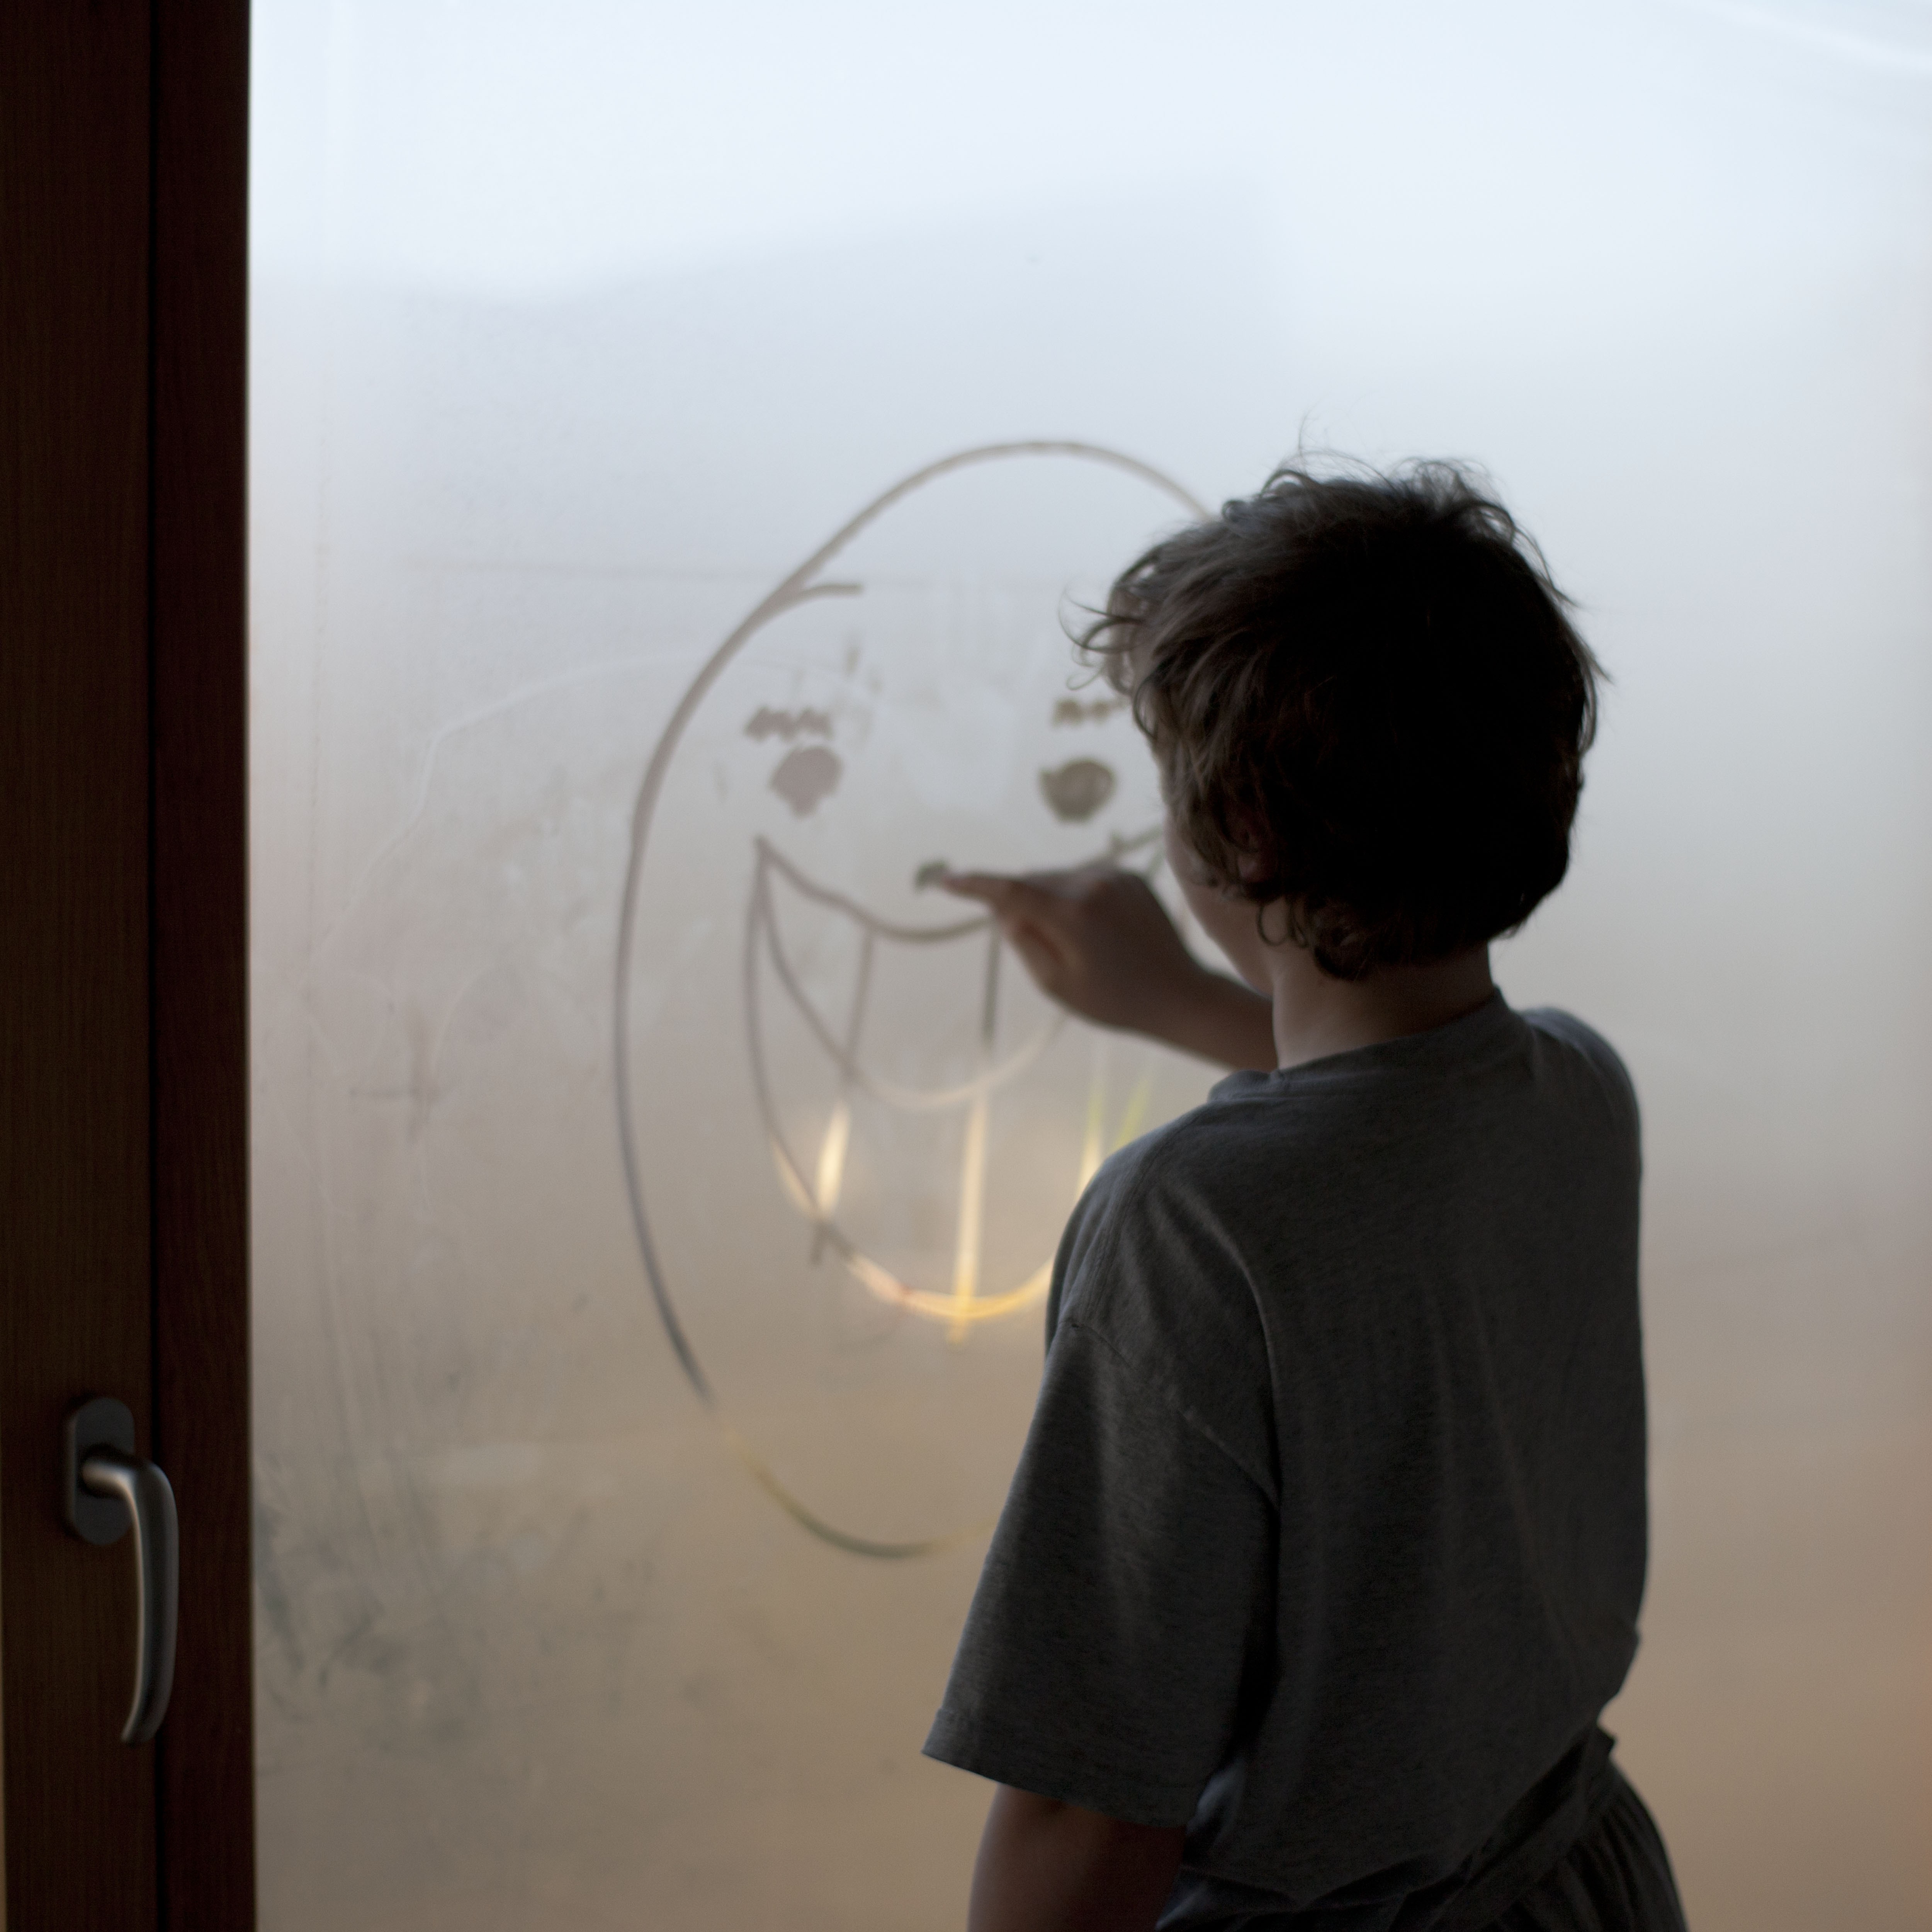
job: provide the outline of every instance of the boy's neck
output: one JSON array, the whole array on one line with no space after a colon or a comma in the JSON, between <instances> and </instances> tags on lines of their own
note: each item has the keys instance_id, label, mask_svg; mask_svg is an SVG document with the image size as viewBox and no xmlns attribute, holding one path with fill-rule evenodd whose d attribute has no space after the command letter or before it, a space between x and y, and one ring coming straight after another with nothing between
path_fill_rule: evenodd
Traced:
<instances>
[{"instance_id":1,"label":"boy's neck","mask_svg":"<svg viewBox=\"0 0 1932 1932\"><path fill-rule=\"evenodd\" d=\"M1340 981L1322 973L1306 949L1291 944L1268 947L1266 957L1272 987L1273 1029L1279 1067L1288 1068L1336 1053L1430 1030L1462 1017L1484 1004L1496 990L1486 945L1426 966L1384 968L1361 981Z\"/></svg>"}]
</instances>

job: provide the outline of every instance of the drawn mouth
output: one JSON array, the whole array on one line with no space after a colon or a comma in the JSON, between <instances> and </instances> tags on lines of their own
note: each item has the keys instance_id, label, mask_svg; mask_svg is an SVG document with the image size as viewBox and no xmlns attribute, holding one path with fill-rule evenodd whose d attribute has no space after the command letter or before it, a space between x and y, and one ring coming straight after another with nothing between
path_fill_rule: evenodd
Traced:
<instances>
[{"instance_id":1,"label":"drawn mouth","mask_svg":"<svg viewBox=\"0 0 1932 1932\"><path fill-rule=\"evenodd\" d=\"M1015 1285L987 1292L982 1264L988 1128L993 1098L1036 1062L1065 1026L1065 1014L1050 1013L1018 1046L999 1052L1001 967L1006 946L997 924L986 913L921 927L886 921L844 895L815 882L760 836L746 915L743 993L745 1026L756 1098L776 1171L788 1200L812 1227L814 1260L830 1249L855 1280L880 1301L946 1324L956 1343L977 1322L999 1318L1040 1301L1051 1284L1050 1257ZM837 1218L851 1141L854 1097L860 1095L894 1111L922 1113L964 1111L952 1284L945 1291L914 1285L864 1250ZM984 950L974 1073L968 1080L926 1089L890 1080L866 1066L865 1050L877 950L893 946L929 948L975 945ZM835 1072L837 1090L814 1157L808 1160L794 1145L774 1097L766 1055L762 990L768 975L783 991ZM850 923L860 934L846 1019L836 1032L804 987L784 940L777 886ZM1074 1199L1076 1202L1107 1152L1104 1095L1096 1079L1092 1084ZM1112 1142L1116 1148L1139 1132L1149 1099L1144 1081L1130 1101ZM1108 855L1154 842L1155 834L1112 843Z\"/></svg>"},{"instance_id":2,"label":"drawn mouth","mask_svg":"<svg viewBox=\"0 0 1932 1932\"><path fill-rule=\"evenodd\" d=\"M809 878L760 837L746 918L743 1016L757 1101L779 1180L794 1209L812 1226L814 1257L830 1249L855 1280L880 1301L947 1324L952 1339L962 1341L974 1324L1012 1313L1043 1298L1051 1279L1050 1258L1013 1287L982 1293L981 1254L988 1131L992 1096L1036 1062L1064 1026L1064 1015L1051 1014L1019 1046L1001 1056L998 1052L1002 939L996 924L986 914L921 927L892 923ZM851 1137L853 1098L861 1094L892 1110L920 1113L965 1112L952 1285L945 1291L914 1285L861 1248L837 1218ZM985 961L975 1073L966 1080L929 1089L887 1080L865 1065L866 1028L872 1002L875 954L880 947L962 947L982 948ZM768 974L783 990L835 1071L837 1091L814 1158L808 1162L792 1145L774 1098L766 1056L761 988ZM836 1032L803 987L787 948L778 915L777 881L804 900L851 923L860 935L846 1023Z\"/></svg>"}]
</instances>

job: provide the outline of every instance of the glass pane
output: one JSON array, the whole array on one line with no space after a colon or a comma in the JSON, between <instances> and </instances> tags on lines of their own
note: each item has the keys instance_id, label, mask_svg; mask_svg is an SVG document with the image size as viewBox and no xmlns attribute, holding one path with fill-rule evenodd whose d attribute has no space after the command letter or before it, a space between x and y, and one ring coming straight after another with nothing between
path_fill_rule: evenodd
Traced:
<instances>
[{"instance_id":1,"label":"glass pane","mask_svg":"<svg viewBox=\"0 0 1932 1932\"><path fill-rule=\"evenodd\" d=\"M1927 764L1930 15L1910 4L1227 5L1203 8L467 4L268 0L256 9L254 392L256 1304L262 1909L267 1929L956 1926L986 1792L918 1756L1037 1375L1042 1265L1093 1162L1204 1092L1213 1070L1054 1017L971 910L921 882L931 864L1157 864L1154 777L1129 718L1075 670L1066 630L1151 535L1259 482L1300 438L1366 455L1476 457L1543 543L1614 678L1568 883L1498 958L1510 999L1571 1007L1624 1050L1644 1101L1654 1533L1643 1653L1608 1721L1672 1846L1694 1924L1754 1931L1932 1918L1923 1632L1932 1602L1932 1331Z\"/></svg>"}]
</instances>

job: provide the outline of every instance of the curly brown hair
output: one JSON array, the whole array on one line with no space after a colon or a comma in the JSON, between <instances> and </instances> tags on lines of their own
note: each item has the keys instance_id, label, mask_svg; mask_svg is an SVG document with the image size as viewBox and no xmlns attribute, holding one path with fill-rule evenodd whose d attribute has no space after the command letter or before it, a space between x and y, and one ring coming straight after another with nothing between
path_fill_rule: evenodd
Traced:
<instances>
[{"instance_id":1,"label":"curly brown hair","mask_svg":"<svg viewBox=\"0 0 1932 1932\"><path fill-rule=\"evenodd\" d=\"M1264 936L1305 945L1323 972L1354 981L1388 966L1438 961L1518 927L1565 876L1584 754L1594 737L1600 667L1574 628L1535 543L1462 465L1420 460L1389 473L1354 464L1322 475L1298 461L1281 467L1258 493L1153 546L1120 575L1080 645L1124 696L1154 750L1172 819L1214 883L1254 903ZM1268 933L1267 908L1285 908L1286 934Z\"/></svg>"}]
</instances>

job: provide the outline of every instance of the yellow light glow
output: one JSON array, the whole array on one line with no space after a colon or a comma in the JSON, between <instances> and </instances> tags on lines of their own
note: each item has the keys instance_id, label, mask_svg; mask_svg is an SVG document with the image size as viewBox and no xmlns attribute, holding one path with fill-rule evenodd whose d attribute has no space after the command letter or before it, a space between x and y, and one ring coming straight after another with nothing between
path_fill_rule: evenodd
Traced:
<instances>
[{"instance_id":1,"label":"yellow light glow","mask_svg":"<svg viewBox=\"0 0 1932 1932\"><path fill-rule=\"evenodd\" d=\"M974 1098L969 1114L962 1158L950 1339L956 1343L962 1341L973 1319L980 1274L988 1108L988 1097L982 1094Z\"/></svg>"},{"instance_id":2,"label":"yellow light glow","mask_svg":"<svg viewBox=\"0 0 1932 1932\"><path fill-rule=\"evenodd\" d=\"M794 1208L815 1226L814 1252L830 1244L851 1277L880 1301L948 1324L949 1339L957 1344L975 1324L1015 1313L1044 1299L1051 1285L1052 1263L1047 1260L1012 1289L988 1295L980 1291L989 1096L980 1095L972 1104L962 1155L952 1284L944 1292L915 1287L854 1245L833 1221L850 1143L850 1108L842 1098L836 1103L821 1141L814 1188L808 1190L784 1148L775 1139L770 1145L779 1181ZM1105 1080L1097 1074L1090 1088L1074 1200L1076 1203L1106 1155L1124 1146L1142 1131L1153 1101L1152 1076L1148 1073L1136 1083L1112 1135L1106 1132Z\"/></svg>"}]
</instances>

